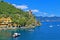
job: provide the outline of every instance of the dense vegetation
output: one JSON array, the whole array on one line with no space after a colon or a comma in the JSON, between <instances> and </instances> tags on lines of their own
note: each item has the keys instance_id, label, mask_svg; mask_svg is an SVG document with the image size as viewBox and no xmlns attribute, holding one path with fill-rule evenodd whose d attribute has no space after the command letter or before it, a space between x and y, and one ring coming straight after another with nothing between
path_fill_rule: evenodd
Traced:
<instances>
[{"instance_id":1,"label":"dense vegetation","mask_svg":"<svg viewBox=\"0 0 60 40\"><path fill-rule=\"evenodd\" d=\"M12 20L12 22L17 24L21 26L24 26L32 24L37 25L35 23L36 21L34 17L34 16L29 17L29 13L24 11L20 9L15 8L14 6L8 3L1 1L0 4L0 18L3 17L10 17Z\"/></svg>"}]
</instances>

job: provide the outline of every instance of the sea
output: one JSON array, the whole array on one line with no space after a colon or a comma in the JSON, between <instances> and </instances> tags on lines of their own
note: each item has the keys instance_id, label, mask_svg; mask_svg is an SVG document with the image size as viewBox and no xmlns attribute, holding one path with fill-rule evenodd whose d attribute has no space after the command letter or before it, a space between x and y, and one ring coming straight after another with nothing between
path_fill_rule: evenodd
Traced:
<instances>
[{"instance_id":1,"label":"sea","mask_svg":"<svg viewBox=\"0 0 60 40\"><path fill-rule=\"evenodd\" d=\"M33 29L23 30L17 29L19 30L6 30L0 31L0 40L60 40L60 22L41 22L41 25L39 26L35 26L37 27ZM21 35L20 36L15 38L11 36L14 34L12 33L20 33Z\"/></svg>"}]
</instances>

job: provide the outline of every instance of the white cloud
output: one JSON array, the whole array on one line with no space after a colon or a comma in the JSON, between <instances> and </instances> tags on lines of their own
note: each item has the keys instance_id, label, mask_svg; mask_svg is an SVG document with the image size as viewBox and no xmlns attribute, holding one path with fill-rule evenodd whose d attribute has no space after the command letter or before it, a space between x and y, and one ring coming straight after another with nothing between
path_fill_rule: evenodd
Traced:
<instances>
[{"instance_id":1,"label":"white cloud","mask_svg":"<svg viewBox=\"0 0 60 40\"><path fill-rule=\"evenodd\" d=\"M35 13L39 12L39 10L35 9L31 10L31 11ZM29 10L25 10L28 11L29 11Z\"/></svg>"},{"instance_id":2,"label":"white cloud","mask_svg":"<svg viewBox=\"0 0 60 40\"><path fill-rule=\"evenodd\" d=\"M44 12L43 11L43 15L48 15L48 13Z\"/></svg>"},{"instance_id":3,"label":"white cloud","mask_svg":"<svg viewBox=\"0 0 60 40\"><path fill-rule=\"evenodd\" d=\"M11 4L14 6L16 6L16 4Z\"/></svg>"},{"instance_id":4,"label":"white cloud","mask_svg":"<svg viewBox=\"0 0 60 40\"><path fill-rule=\"evenodd\" d=\"M41 16L46 17L44 16L53 17L56 15L52 14L48 14L47 12L41 12L37 9L31 9L31 10L33 13L34 14L37 16ZM21 5L11 4L14 6L19 9L26 9L25 11L29 11L30 10L26 10L28 9L28 6L26 5Z\"/></svg>"},{"instance_id":5,"label":"white cloud","mask_svg":"<svg viewBox=\"0 0 60 40\"><path fill-rule=\"evenodd\" d=\"M41 12L36 14L38 15L36 16L40 16L47 17L45 16L49 17L53 17L57 15L53 14L50 14L46 12Z\"/></svg>"},{"instance_id":6,"label":"white cloud","mask_svg":"<svg viewBox=\"0 0 60 40\"><path fill-rule=\"evenodd\" d=\"M30 11L34 12L39 12L39 10L35 9Z\"/></svg>"},{"instance_id":7,"label":"white cloud","mask_svg":"<svg viewBox=\"0 0 60 40\"><path fill-rule=\"evenodd\" d=\"M29 7L26 5L21 5L11 4L14 6L19 9L27 9Z\"/></svg>"},{"instance_id":8,"label":"white cloud","mask_svg":"<svg viewBox=\"0 0 60 40\"><path fill-rule=\"evenodd\" d=\"M48 13L44 12L40 12L35 15L40 16L44 16L42 17L48 16Z\"/></svg>"}]
</instances>

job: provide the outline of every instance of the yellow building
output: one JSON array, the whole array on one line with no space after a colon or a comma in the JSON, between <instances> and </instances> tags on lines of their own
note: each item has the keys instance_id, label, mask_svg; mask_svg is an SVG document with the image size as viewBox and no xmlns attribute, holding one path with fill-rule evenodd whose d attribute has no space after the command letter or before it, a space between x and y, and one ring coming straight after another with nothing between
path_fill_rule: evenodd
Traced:
<instances>
[{"instance_id":1,"label":"yellow building","mask_svg":"<svg viewBox=\"0 0 60 40\"><path fill-rule=\"evenodd\" d=\"M1 18L0 19L0 26L8 26L10 23L10 26L12 21L10 17L5 18L3 17Z\"/></svg>"},{"instance_id":2,"label":"yellow building","mask_svg":"<svg viewBox=\"0 0 60 40\"><path fill-rule=\"evenodd\" d=\"M1 19L0 17L0 23L7 24L10 22L12 22L11 18L10 17L6 18L2 17Z\"/></svg>"}]
</instances>

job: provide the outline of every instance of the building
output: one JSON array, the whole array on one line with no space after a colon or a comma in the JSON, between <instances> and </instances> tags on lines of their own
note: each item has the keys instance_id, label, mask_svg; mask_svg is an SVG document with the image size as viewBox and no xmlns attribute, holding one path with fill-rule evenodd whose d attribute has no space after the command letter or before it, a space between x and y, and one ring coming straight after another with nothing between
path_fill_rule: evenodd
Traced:
<instances>
[{"instance_id":1,"label":"building","mask_svg":"<svg viewBox=\"0 0 60 40\"><path fill-rule=\"evenodd\" d=\"M33 11L29 10L29 17L32 17L32 12Z\"/></svg>"},{"instance_id":2,"label":"building","mask_svg":"<svg viewBox=\"0 0 60 40\"><path fill-rule=\"evenodd\" d=\"M1 27L5 26L3 27L8 26L12 26L11 22L12 24L12 19L10 17L4 18L6 17L2 17L1 19L0 17L0 27Z\"/></svg>"}]
</instances>

